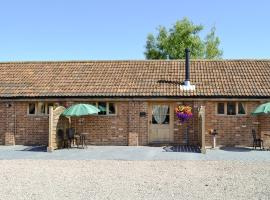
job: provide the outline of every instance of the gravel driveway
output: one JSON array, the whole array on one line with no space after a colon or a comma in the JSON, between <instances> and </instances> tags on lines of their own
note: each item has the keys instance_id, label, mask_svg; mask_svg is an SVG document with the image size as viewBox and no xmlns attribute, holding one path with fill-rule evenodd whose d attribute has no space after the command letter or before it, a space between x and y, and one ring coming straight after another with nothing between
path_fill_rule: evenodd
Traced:
<instances>
[{"instance_id":1,"label":"gravel driveway","mask_svg":"<svg viewBox=\"0 0 270 200\"><path fill-rule=\"evenodd\" d=\"M220 199L270 199L270 162L230 161L175 161L124 161L110 160L106 161L66 160L0 160L0 197L5 200L16 199L42 199L46 200L63 199L153 199Z\"/></svg>"}]
</instances>

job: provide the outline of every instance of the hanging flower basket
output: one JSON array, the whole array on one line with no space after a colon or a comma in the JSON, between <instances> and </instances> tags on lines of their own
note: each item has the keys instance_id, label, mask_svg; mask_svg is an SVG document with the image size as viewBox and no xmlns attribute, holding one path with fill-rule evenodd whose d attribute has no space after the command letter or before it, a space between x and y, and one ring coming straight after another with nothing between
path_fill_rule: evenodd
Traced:
<instances>
[{"instance_id":1,"label":"hanging flower basket","mask_svg":"<svg viewBox=\"0 0 270 200\"><path fill-rule=\"evenodd\" d=\"M190 106L184 105L180 105L175 108L176 115L181 123L183 123L191 118L192 118L193 114L192 113L192 107Z\"/></svg>"}]
</instances>

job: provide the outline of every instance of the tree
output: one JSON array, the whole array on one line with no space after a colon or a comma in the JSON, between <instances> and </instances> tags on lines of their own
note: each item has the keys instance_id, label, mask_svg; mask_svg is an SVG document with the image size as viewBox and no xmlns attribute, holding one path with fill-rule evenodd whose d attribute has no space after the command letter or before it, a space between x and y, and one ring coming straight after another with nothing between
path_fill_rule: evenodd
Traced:
<instances>
[{"instance_id":1,"label":"tree","mask_svg":"<svg viewBox=\"0 0 270 200\"><path fill-rule=\"evenodd\" d=\"M205 41L200 38L199 34L203 29L203 25L195 25L190 21L186 18L175 23L168 31L165 27L161 26L158 29L158 33L156 37L152 34L147 35L146 47L146 51L144 53L147 59L183 59L185 56L185 48L191 48L191 58L201 58L212 59L221 58L222 52L219 48L220 42L219 38L215 34L215 28L212 28L210 33L206 36Z\"/></svg>"},{"instance_id":2,"label":"tree","mask_svg":"<svg viewBox=\"0 0 270 200\"><path fill-rule=\"evenodd\" d=\"M218 59L222 57L223 51L218 49L218 47L220 44L220 40L219 38L215 36L215 31L216 31L215 27L213 27L208 35L206 36L205 41L205 58L210 59L214 59L218 58Z\"/></svg>"}]
</instances>

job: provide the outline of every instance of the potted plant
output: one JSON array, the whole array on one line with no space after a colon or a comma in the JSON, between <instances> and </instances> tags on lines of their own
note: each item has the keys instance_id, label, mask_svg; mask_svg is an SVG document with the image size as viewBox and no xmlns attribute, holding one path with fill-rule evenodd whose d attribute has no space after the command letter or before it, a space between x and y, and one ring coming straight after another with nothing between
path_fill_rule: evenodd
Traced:
<instances>
[{"instance_id":1,"label":"potted plant","mask_svg":"<svg viewBox=\"0 0 270 200\"><path fill-rule=\"evenodd\" d=\"M193 114L192 111L192 107L187 105L180 105L175 108L176 115L179 120L181 124L187 121L191 118L192 118Z\"/></svg>"}]
</instances>

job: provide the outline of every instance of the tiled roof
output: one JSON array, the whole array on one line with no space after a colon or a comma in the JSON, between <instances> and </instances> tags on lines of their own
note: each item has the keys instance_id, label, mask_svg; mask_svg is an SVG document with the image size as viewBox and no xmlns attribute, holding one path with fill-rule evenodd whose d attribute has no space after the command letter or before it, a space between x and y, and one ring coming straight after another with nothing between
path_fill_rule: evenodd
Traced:
<instances>
[{"instance_id":1,"label":"tiled roof","mask_svg":"<svg viewBox=\"0 0 270 200\"><path fill-rule=\"evenodd\" d=\"M160 96L165 97L169 96L174 97L265 97L270 97L270 60L220 60L216 61L206 60L192 60L190 72L191 76L189 81L196 86L196 91L184 91L180 89L181 82L184 81L185 67L185 62L182 60L146 60L144 61L77 61L55 62L24 62L0 63L0 98L15 97L85 97L83 96L92 97L98 96L111 97L115 96L122 97L155 97Z\"/></svg>"}]
</instances>

